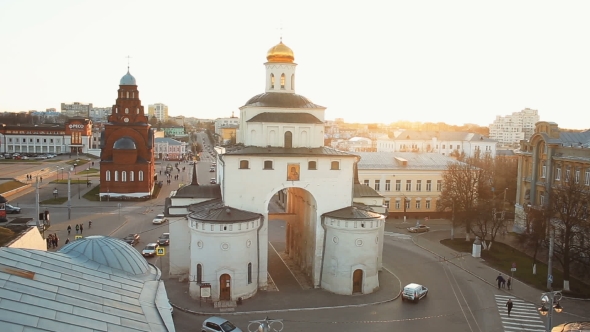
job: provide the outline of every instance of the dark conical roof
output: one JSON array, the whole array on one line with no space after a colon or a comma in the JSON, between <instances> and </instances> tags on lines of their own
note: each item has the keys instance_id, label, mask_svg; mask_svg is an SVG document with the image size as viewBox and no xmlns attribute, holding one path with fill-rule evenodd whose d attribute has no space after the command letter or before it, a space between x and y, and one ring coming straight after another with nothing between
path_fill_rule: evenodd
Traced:
<instances>
[{"instance_id":1,"label":"dark conical roof","mask_svg":"<svg viewBox=\"0 0 590 332\"><path fill-rule=\"evenodd\" d=\"M195 185L198 186L197 174L197 170L196 166L197 164L195 161L193 164L193 169L191 185Z\"/></svg>"}]
</instances>

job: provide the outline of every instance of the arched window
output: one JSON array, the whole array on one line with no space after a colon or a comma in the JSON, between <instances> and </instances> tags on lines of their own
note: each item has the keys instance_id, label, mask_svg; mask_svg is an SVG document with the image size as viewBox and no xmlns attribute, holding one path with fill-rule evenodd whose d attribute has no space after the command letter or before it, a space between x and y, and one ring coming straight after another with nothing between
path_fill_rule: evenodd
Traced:
<instances>
[{"instance_id":1,"label":"arched window","mask_svg":"<svg viewBox=\"0 0 590 332\"><path fill-rule=\"evenodd\" d=\"M142 181L144 180L143 171L139 171L138 174L138 181Z\"/></svg>"},{"instance_id":2,"label":"arched window","mask_svg":"<svg viewBox=\"0 0 590 332\"><path fill-rule=\"evenodd\" d=\"M339 170L339 162L337 161L332 161L331 164L331 170Z\"/></svg>"},{"instance_id":3,"label":"arched window","mask_svg":"<svg viewBox=\"0 0 590 332\"><path fill-rule=\"evenodd\" d=\"M241 160L240 163L239 168L242 169L248 169L249 167L249 161L247 160Z\"/></svg>"},{"instance_id":4,"label":"arched window","mask_svg":"<svg viewBox=\"0 0 590 332\"><path fill-rule=\"evenodd\" d=\"M290 131L286 131L284 135L284 147L287 148L292 148L292 133Z\"/></svg>"},{"instance_id":5,"label":"arched window","mask_svg":"<svg viewBox=\"0 0 590 332\"><path fill-rule=\"evenodd\" d=\"M111 181L111 171L109 170L107 170L105 174L105 177L106 181Z\"/></svg>"},{"instance_id":6,"label":"arched window","mask_svg":"<svg viewBox=\"0 0 590 332\"><path fill-rule=\"evenodd\" d=\"M274 73L273 75L272 72L270 77L271 83L270 88L273 89L274 89L275 80Z\"/></svg>"},{"instance_id":7,"label":"arched window","mask_svg":"<svg viewBox=\"0 0 590 332\"><path fill-rule=\"evenodd\" d=\"M200 284L202 283L202 266L201 264L197 264L196 279L197 283Z\"/></svg>"},{"instance_id":8,"label":"arched window","mask_svg":"<svg viewBox=\"0 0 590 332\"><path fill-rule=\"evenodd\" d=\"M133 182L134 180L134 171L130 171L130 181Z\"/></svg>"},{"instance_id":9,"label":"arched window","mask_svg":"<svg viewBox=\"0 0 590 332\"><path fill-rule=\"evenodd\" d=\"M132 92L132 98L136 98L134 96L134 92Z\"/></svg>"},{"instance_id":10,"label":"arched window","mask_svg":"<svg viewBox=\"0 0 590 332\"><path fill-rule=\"evenodd\" d=\"M248 263L248 277L247 275L248 280L248 284L251 284L252 282L252 263Z\"/></svg>"},{"instance_id":11,"label":"arched window","mask_svg":"<svg viewBox=\"0 0 590 332\"><path fill-rule=\"evenodd\" d=\"M294 90L294 74L292 74L291 77L291 90Z\"/></svg>"},{"instance_id":12,"label":"arched window","mask_svg":"<svg viewBox=\"0 0 590 332\"><path fill-rule=\"evenodd\" d=\"M121 180L122 182L126 182L127 180L127 173L126 171L122 171L121 176L122 179Z\"/></svg>"},{"instance_id":13,"label":"arched window","mask_svg":"<svg viewBox=\"0 0 590 332\"><path fill-rule=\"evenodd\" d=\"M139 114L140 110L141 109L137 108L136 113L137 114Z\"/></svg>"},{"instance_id":14,"label":"arched window","mask_svg":"<svg viewBox=\"0 0 590 332\"><path fill-rule=\"evenodd\" d=\"M118 113L118 107L115 108L116 113Z\"/></svg>"},{"instance_id":15,"label":"arched window","mask_svg":"<svg viewBox=\"0 0 590 332\"><path fill-rule=\"evenodd\" d=\"M114 180L115 182L119 181L119 175L118 171L114 171Z\"/></svg>"},{"instance_id":16,"label":"arched window","mask_svg":"<svg viewBox=\"0 0 590 332\"><path fill-rule=\"evenodd\" d=\"M129 109L127 108L125 108L125 114L129 114Z\"/></svg>"},{"instance_id":17,"label":"arched window","mask_svg":"<svg viewBox=\"0 0 590 332\"><path fill-rule=\"evenodd\" d=\"M285 89L285 74L283 74L285 73L281 74L280 82L281 86L281 89Z\"/></svg>"},{"instance_id":18,"label":"arched window","mask_svg":"<svg viewBox=\"0 0 590 332\"><path fill-rule=\"evenodd\" d=\"M129 93L127 90L126 94L126 98L129 98Z\"/></svg>"}]
</instances>

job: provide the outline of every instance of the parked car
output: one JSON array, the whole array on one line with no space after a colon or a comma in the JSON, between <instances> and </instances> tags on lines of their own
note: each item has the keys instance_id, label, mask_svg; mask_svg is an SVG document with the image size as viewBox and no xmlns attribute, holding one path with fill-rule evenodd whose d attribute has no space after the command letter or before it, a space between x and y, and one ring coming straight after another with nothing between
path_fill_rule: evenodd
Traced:
<instances>
[{"instance_id":1,"label":"parked car","mask_svg":"<svg viewBox=\"0 0 590 332\"><path fill-rule=\"evenodd\" d=\"M224 318L214 316L208 318L203 322L201 330L203 332L220 332L218 331L227 332L231 331L236 332L242 332L242 330L238 328L232 323Z\"/></svg>"},{"instance_id":2,"label":"parked car","mask_svg":"<svg viewBox=\"0 0 590 332\"><path fill-rule=\"evenodd\" d=\"M211 166L213 167L210 167L209 172L215 172L215 167Z\"/></svg>"},{"instance_id":3,"label":"parked car","mask_svg":"<svg viewBox=\"0 0 590 332\"><path fill-rule=\"evenodd\" d=\"M158 244L162 246L168 246L170 243L170 233L163 233L158 239Z\"/></svg>"},{"instance_id":4,"label":"parked car","mask_svg":"<svg viewBox=\"0 0 590 332\"><path fill-rule=\"evenodd\" d=\"M17 214L21 213L21 208L19 207L13 206L9 204L5 204L6 212L8 214Z\"/></svg>"},{"instance_id":5,"label":"parked car","mask_svg":"<svg viewBox=\"0 0 590 332\"><path fill-rule=\"evenodd\" d=\"M211 178L210 180L210 184L217 184L216 179L215 178Z\"/></svg>"},{"instance_id":6,"label":"parked car","mask_svg":"<svg viewBox=\"0 0 590 332\"><path fill-rule=\"evenodd\" d=\"M414 283L410 283L404 287L402 294L402 301L408 300L416 302L423 298L427 296L428 290L429 289L424 286L419 284Z\"/></svg>"},{"instance_id":7,"label":"parked car","mask_svg":"<svg viewBox=\"0 0 590 332\"><path fill-rule=\"evenodd\" d=\"M412 233L418 233L427 232L429 231L429 227L425 225L418 225L418 226L407 228L408 231Z\"/></svg>"},{"instance_id":8,"label":"parked car","mask_svg":"<svg viewBox=\"0 0 590 332\"><path fill-rule=\"evenodd\" d=\"M156 243L150 243L146 245L142 251L142 255L145 257L152 257L156 255L156 252L159 247L160 246Z\"/></svg>"},{"instance_id":9,"label":"parked car","mask_svg":"<svg viewBox=\"0 0 590 332\"><path fill-rule=\"evenodd\" d=\"M140 242L140 235L138 234L128 234L123 240L129 244L133 246Z\"/></svg>"},{"instance_id":10,"label":"parked car","mask_svg":"<svg viewBox=\"0 0 590 332\"><path fill-rule=\"evenodd\" d=\"M155 224L163 224L163 223L168 221L164 214L159 214L153 219L152 223Z\"/></svg>"}]
</instances>

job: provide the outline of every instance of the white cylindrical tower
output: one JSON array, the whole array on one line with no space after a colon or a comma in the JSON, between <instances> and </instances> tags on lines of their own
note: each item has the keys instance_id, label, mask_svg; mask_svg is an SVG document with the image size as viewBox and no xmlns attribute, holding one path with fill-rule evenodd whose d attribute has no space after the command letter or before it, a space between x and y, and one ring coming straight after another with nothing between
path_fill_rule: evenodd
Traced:
<instances>
[{"instance_id":1,"label":"white cylindrical tower","mask_svg":"<svg viewBox=\"0 0 590 332\"><path fill-rule=\"evenodd\" d=\"M191 235L190 246L192 252L189 273L189 295L197 300L200 296L200 289L202 284L211 284L211 300L216 301L236 301L240 298L245 299L256 294L258 283L258 229L261 224L261 215L227 207L216 208L201 212L188 214Z\"/></svg>"},{"instance_id":2,"label":"white cylindrical tower","mask_svg":"<svg viewBox=\"0 0 590 332\"><path fill-rule=\"evenodd\" d=\"M321 281L321 287L331 292L344 295L359 294L368 294L377 290L379 286L378 272L379 268L378 260L381 240L380 233L384 226L385 217L376 213L358 209L353 206L343 209L328 213L324 215L323 226L326 232L326 239Z\"/></svg>"},{"instance_id":3,"label":"white cylindrical tower","mask_svg":"<svg viewBox=\"0 0 590 332\"><path fill-rule=\"evenodd\" d=\"M266 71L266 83L265 92L295 93L295 69L297 65L294 61L294 53L290 48L283 44L281 39L281 42L270 49L267 53L267 62L265 63Z\"/></svg>"}]
</instances>

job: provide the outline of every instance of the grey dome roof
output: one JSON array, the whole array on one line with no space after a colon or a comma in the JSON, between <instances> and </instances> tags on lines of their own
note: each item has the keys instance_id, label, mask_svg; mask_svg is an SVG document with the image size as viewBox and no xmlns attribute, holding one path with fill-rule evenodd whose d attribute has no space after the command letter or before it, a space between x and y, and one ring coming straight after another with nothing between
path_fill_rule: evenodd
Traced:
<instances>
[{"instance_id":1,"label":"grey dome roof","mask_svg":"<svg viewBox=\"0 0 590 332\"><path fill-rule=\"evenodd\" d=\"M136 80L130 73L128 68L128 72L122 77L120 81L120 85L137 85L136 82Z\"/></svg>"},{"instance_id":2,"label":"grey dome roof","mask_svg":"<svg viewBox=\"0 0 590 332\"><path fill-rule=\"evenodd\" d=\"M120 138L116 141L115 142L113 148L116 149L124 149L129 150L136 149L136 145L132 138L126 136L121 138Z\"/></svg>"},{"instance_id":3,"label":"grey dome roof","mask_svg":"<svg viewBox=\"0 0 590 332\"><path fill-rule=\"evenodd\" d=\"M324 108L316 104L315 104L305 97L297 94L291 93L266 92L255 96L248 100L244 106L261 107L268 107L291 108Z\"/></svg>"},{"instance_id":4,"label":"grey dome roof","mask_svg":"<svg viewBox=\"0 0 590 332\"><path fill-rule=\"evenodd\" d=\"M114 238L103 236L87 236L87 237L71 242L58 251L61 253L67 254L71 257L87 261L91 261L115 270L119 270L134 275L138 275L150 273L150 268L147 262L138 251L124 241Z\"/></svg>"}]
</instances>

